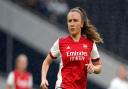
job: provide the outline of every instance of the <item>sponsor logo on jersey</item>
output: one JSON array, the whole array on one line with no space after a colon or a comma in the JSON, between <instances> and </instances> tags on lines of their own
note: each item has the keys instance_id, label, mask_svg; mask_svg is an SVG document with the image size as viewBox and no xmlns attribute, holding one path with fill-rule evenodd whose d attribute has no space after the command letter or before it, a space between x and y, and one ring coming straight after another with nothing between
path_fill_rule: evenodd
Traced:
<instances>
[{"instance_id":1,"label":"sponsor logo on jersey","mask_svg":"<svg viewBox=\"0 0 128 89\"><path fill-rule=\"evenodd\" d=\"M83 44L83 48L86 49L87 49L88 46L85 44Z\"/></svg>"},{"instance_id":2,"label":"sponsor logo on jersey","mask_svg":"<svg viewBox=\"0 0 128 89\"><path fill-rule=\"evenodd\" d=\"M26 80L21 80L19 77L17 80L17 84L18 86L23 88L24 87L28 87L28 81Z\"/></svg>"},{"instance_id":3,"label":"sponsor logo on jersey","mask_svg":"<svg viewBox=\"0 0 128 89\"><path fill-rule=\"evenodd\" d=\"M75 51L71 52L67 51L66 53L67 57L70 57L70 61L84 61L86 56L87 56L87 52L81 51L79 52Z\"/></svg>"}]
</instances>

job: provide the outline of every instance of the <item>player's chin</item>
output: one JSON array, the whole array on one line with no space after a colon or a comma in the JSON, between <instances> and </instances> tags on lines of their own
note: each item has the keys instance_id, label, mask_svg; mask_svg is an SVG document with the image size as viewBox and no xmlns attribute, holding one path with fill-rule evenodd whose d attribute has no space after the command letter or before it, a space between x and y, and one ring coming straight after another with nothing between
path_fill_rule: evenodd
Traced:
<instances>
[{"instance_id":1,"label":"player's chin","mask_svg":"<svg viewBox=\"0 0 128 89\"><path fill-rule=\"evenodd\" d=\"M73 37L74 36L77 34L75 31L70 31L70 33Z\"/></svg>"}]
</instances>

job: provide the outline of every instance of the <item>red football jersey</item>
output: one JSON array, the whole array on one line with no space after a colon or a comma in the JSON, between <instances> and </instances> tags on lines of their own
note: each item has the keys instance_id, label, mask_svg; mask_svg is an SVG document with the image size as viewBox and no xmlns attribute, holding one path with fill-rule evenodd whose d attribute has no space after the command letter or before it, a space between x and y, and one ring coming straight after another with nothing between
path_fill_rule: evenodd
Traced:
<instances>
[{"instance_id":1,"label":"red football jersey","mask_svg":"<svg viewBox=\"0 0 128 89\"><path fill-rule=\"evenodd\" d=\"M32 75L31 77L30 73L26 72L21 75L18 71L14 70L16 71L14 71L9 74L8 81L7 81L9 86L10 86L14 89L31 89L32 87Z\"/></svg>"},{"instance_id":2,"label":"red football jersey","mask_svg":"<svg viewBox=\"0 0 128 89\"><path fill-rule=\"evenodd\" d=\"M96 43L88 39L84 36L80 36L82 37L76 43L68 34L68 36L60 38L56 41L50 51L50 54L52 58L54 58L59 57L60 61L60 66L58 74L58 78L56 84L56 88L69 89L86 89L87 73L86 67L85 64L89 64L92 58L93 60L99 58L99 54L97 50Z\"/></svg>"}]
</instances>

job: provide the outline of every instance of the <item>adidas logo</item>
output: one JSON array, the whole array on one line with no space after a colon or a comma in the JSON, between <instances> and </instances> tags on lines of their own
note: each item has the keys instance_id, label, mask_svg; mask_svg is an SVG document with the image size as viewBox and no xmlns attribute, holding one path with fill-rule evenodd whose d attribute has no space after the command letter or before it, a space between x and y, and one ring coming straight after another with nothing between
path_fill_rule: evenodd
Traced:
<instances>
[{"instance_id":1,"label":"adidas logo","mask_svg":"<svg viewBox=\"0 0 128 89\"><path fill-rule=\"evenodd\" d=\"M70 45L69 47L68 45L66 49L70 49Z\"/></svg>"}]
</instances>

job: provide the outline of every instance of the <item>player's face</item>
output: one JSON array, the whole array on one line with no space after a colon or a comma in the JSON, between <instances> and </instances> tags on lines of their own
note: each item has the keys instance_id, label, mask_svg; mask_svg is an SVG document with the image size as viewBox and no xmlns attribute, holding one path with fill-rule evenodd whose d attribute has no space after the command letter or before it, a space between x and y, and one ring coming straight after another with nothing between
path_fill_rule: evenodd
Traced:
<instances>
[{"instance_id":1,"label":"player's face","mask_svg":"<svg viewBox=\"0 0 128 89\"><path fill-rule=\"evenodd\" d=\"M25 56L20 56L18 60L17 65L18 69L23 71L26 70L28 64L27 61L27 57Z\"/></svg>"},{"instance_id":2,"label":"player's face","mask_svg":"<svg viewBox=\"0 0 128 89\"><path fill-rule=\"evenodd\" d=\"M81 28L83 25L82 26L82 21L80 13L79 13L75 11L73 12L69 12L67 18L68 29L70 34L73 35L81 34Z\"/></svg>"},{"instance_id":3,"label":"player's face","mask_svg":"<svg viewBox=\"0 0 128 89\"><path fill-rule=\"evenodd\" d=\"M127 75L127 71L124 66L120 66L118 71L118 75L121 79L125 79Z\"/></svg>"}]
</instances>

